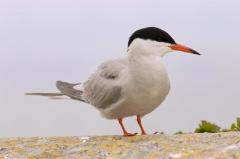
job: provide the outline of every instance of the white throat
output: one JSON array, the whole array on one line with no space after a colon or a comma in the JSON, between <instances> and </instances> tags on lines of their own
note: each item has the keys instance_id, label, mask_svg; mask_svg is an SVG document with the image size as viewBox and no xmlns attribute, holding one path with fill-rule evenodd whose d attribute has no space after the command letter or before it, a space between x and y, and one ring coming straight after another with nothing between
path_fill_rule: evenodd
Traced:
<instances>
[{"instance_id":1,"label":"white throat","mask_svg":"<svg viewBox=\"0 0 240 159\"><path fill-rule=\"evenodd\" d=\"M162 57L166 55L168 53L172 51L170 47L167 47L171 45L168 43L160 42L149 40L145 40L137 38L137 39L134 40L128 48L128 52L129 56L155 56Z\"/></svg>"}]
</instances>

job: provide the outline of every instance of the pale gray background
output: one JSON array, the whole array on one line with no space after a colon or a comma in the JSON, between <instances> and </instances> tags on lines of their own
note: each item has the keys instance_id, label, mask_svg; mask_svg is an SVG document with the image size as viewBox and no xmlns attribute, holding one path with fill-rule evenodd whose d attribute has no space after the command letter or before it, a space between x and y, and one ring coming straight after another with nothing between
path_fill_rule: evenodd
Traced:
<instances>
[{"instance_id":1,"label":"pale gray background","mask_svg":"<svg viewBox=\"0 0 240 159\"><path fill-rule=\"evenodd\" d=\"M165 57L165 61L171 81L171 92L164 103L152 113L146 116L143 120L147 132L162 131L169 133L173 133L179 130L192 132L202 118L216 123L223 127L227 127L240 113L239 97L240 93L240 50L240 2L236 0L203 0L199 1L187 0L176 1L170 0L159 1L147 0L143 1L139 0L118 1L106 0L102 1L92 0L81 1L73 0L44 0L40 1L24 0L0 0L0 7L0 137L22 136L87 135L122 134L116 121L103 119L98 112L92 106L71 100L51 100L47 98L24 96L25 92L39 91L56 92L55 81L60 79L71 82L78 82L86 79L102 61L112 58L126 56L126 46L129 35L137 29L148 26L157 26L169 32L177 42L187 45L199 51L203 56L197 56L175 52ZM134 118L126 119L128 129L133 132L139 131Z\"/></svg>"}]
</instances>

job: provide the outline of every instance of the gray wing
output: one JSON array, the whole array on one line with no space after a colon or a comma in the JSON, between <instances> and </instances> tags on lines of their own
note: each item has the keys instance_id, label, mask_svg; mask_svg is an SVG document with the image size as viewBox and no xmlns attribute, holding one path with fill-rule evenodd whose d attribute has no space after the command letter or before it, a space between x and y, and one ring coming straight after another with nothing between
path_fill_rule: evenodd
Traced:
<instances>
[{"instance_id":1,"label":"gray wing","mask_svg":"<svg viewBox=\"0 0 240 159\"><path fill-rule=\"evenodd\" d=\"M93 105L98 108L105 108L115 103L120 99L121 95L122 87L119 83L119 81L121 78L121 72L127 68L128 63L126 59L117 59L119 60L114 60L103 63L98 69L83 85L84 90L83 93L83 98L92 105Z\"/></svg>"}]
</instances>

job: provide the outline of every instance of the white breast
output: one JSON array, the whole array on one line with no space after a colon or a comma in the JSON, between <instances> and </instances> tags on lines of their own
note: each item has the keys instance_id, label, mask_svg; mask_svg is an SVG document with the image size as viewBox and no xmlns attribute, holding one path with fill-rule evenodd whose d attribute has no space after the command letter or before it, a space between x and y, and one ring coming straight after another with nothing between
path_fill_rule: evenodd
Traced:
<instances>
[{"instance_id":1,"label":"white breast","mask_svg":"<svg viewBox=\"0 0 240 159\"><path fill-rule=\"evenodd\" d=\"M144 115L151 112L152 111L161 104L167 95L170 89L170 83L168 77L167 72L162 61L161 57L157 57L153 56L148 58L141 59L141 62L133 65L135 65L132 71L134 78L132 86L133 92L131 95L133 100L136 104L134 111L138 112L138 114L143 115Z\"/></svg>"}]
</instances>

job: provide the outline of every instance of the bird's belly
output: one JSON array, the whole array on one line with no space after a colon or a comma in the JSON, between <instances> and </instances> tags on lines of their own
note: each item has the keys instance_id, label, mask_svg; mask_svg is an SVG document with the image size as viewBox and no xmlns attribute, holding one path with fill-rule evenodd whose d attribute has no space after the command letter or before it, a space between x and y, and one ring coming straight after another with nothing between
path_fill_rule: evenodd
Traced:
<instances>
[{"instance_id":1,"label":"bird's belly","mask_svg":"<svg viewBox=\"0 0 240 159\"><path fill-rule=\"evenodd\" d=\"M120 118L137 115L145 115L151 112L156 108L163 102L167 95L170 89L170 84L167 75L165 77L161 76L161 78L155 79L147 84L140 86L133 85L133 86L129 88L128 92L131 92L123 101L107 109L101 111L102 115L107 118L112 119Z\"/></svg>"},{"instance_id":2,"label":"bird's belly","mask_svg":"<svg viewBox=\"0 0 240 159\"><path fill-rule=\"evenodd\" d=\"M137 112L138 115L143 115L147 114L151 112L161 104L167 96L170 89L170 85L168 80L164 81L160 81L162 82L159 84L157 84L151 88L143 90L142 92L136 92L137 95L134 97L133 101L135 101L134 104L132 112L135 112L135 116Z\"/></svg>"}]
</instances>

